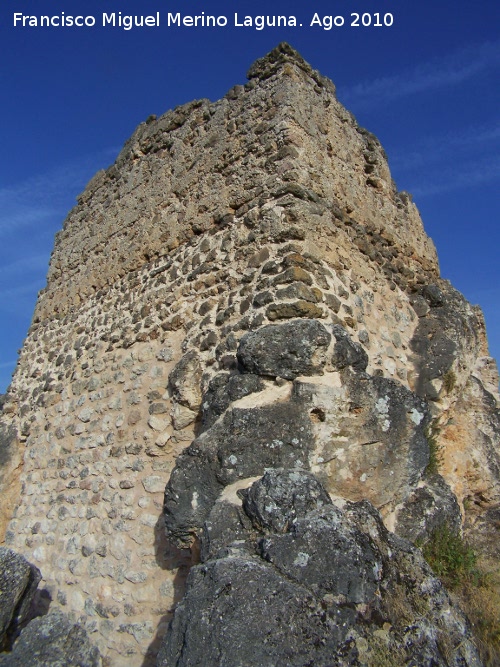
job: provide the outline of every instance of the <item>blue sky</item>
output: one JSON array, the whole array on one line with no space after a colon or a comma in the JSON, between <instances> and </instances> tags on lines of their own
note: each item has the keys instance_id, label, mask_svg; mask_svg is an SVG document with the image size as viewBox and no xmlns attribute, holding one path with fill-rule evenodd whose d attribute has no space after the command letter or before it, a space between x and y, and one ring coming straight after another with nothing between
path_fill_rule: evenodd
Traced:
<instances>
[{"instance_id":1,"label":"blue sky","mask_svg":"<svg viewBox=\"0 0 500 667\"><path fill-rule=\"evenodd\" d=\"M0 167L0 390L5 391L30 322L38 290L44 286L53 237L93 173L113 162L122 145L142 120L195 98L218 99L237 83L244 83L248 66L283 40L290 42L312 65L335 82L339 99L354 113L360 123L378 136L388 155L392 173L399 189L411 192L421 212L426 229L437 245L442 275L485 310L491 353L500 359L500 280L498 206L500 147L500 64L499 3L495 0L472 1L358 0L279 1L265 5L263 1L137 0L15 0L0 7L0 128L2 149ZM29 15L81 15L97 17L94 28L22 28L13 26L13 12ZM233 26L235 11L240 17L271 14L295 16L302 27L267 28L261 31ZM100 26L103 12L127 15L160 14L160 27L126 30ZM166 27L168 12L190 15L202 13L228 16L227 28ZM393 14L392 27L350 27L351 13ZM344 16L346 25L329 31L308 25L314 14Z\"/></svg>"}]
</instances>

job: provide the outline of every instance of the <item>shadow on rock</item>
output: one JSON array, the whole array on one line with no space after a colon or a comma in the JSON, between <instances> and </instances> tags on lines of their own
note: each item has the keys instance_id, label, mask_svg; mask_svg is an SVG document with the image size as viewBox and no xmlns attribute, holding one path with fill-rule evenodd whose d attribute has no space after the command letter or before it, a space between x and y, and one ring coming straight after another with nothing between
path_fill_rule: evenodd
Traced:
<instances>
[{"instance_id":1,"label":"shadow on rock","mask_svg":"<svg viewBox=\"0 0 500 667\"><path fill-rule=\"evenodd\" d=\"M168 628L176 606L183 597L185 592L187 577L192 566L199 562L199 550L198 543L195 543L191 549L179 549L167 539L165 531L164 517L161 513L154 527L155 541L155 559L160 568L174 574L173 578L162 578L159 582L159 605L164 608L164 613L157 626L155 634L148 648L141 667L154 667L156 663L156 657Z\"/></svg>"}]
</instances>

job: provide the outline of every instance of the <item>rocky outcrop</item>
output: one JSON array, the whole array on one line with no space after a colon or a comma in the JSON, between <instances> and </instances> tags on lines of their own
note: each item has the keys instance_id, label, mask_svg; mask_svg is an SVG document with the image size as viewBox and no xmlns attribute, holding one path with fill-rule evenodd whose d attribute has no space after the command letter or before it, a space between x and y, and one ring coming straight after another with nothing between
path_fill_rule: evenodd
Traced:
<instances>
[{"instance_id":1,"label":"rocky outcrop","mask_svg":"<svg viewBox=\"0 0 500 667\"><path fill-rule=\"evenodd\" d=\"M20 488L19 479L21 460L21 455L18 431L16 427L10 420L9 415L4 413L3 406L6 397L3 396L2 405L0 405L0 492L2 499L2 510L0 513L0 536L4 535L8 521L18 500Z\"/></svg>"},{"instance_id":2,"label":"rocky outcrop","mask_svg":"<svg viewBox=\"0 0 500 667\"><path fill-rule=\"evenodd\" d=\"M481 666L467 620L455 606L418 551L408 542L387 531L378 513L368 501L333 505L325 490L311 474L303 470L269 470L243 494L243 504L236 496L223 498L214 504L201 539L203 562L191 569L184 598L178 606L158 658L158 667L234 664L271 666L276 664L325 666L392 665Z\"/></svg>"},{"instance_id":3,"label":"rocky outcrop","mask_svg":"<svg viewBox=\"0 0 500 667\"><path fill-rule=\"evenodd\" d=\"M11 550L0 546L0 650L9 649L19 630L28 619L31 605L38 585L41 579L41 575L38 569L27 561L24 557Z\"/></svg>"},{"instance_id":4,"label":"rocky outcrop","mask_svg":"<svg viewBox=\"0 0 500 667\"><path fill-rule=\"evenodd\" d=\"M397 509L395 529L397 533L414 543L421 544L425 543L436 530L445 526L453 534L459 534L461 530L462 517L459 505L456 497L449 486L439 474L431 474L423 476L418 485Z\"/></svg>"},{"instance_id":5,"label":"rocky outcrop","mask_svg":"<svg viewBox=\"0 0 500 667\"><path fill-rule=\"evenodd\" d=\"M457 509L452 506L458 500L467 528L468 539L483 553L492 555L491 542L485 535L497 532L497 524L494 518L500 503L500 403L498 397L498 374L495 362L488 354L485 328L482 314L477 307L473 307L446 281L425 286L411 297L419 319L410 346L415 356L415 372L409 383L417 394L428 400L432 416L432 428L430 432L439 461L440 472L451 488L445 494L449 500L437 500L435 491L429 487L420 490L419 504L434 505L436 511L440 505L451 526L458 526ZM429 525L440 520L438 511L435 520L429 520ZM415 535L415 529L411 529L409 534ZM435 498L430 500L429 493Z\"/></svg>"},{"instance_id":6,"label":"rocky outcrop","mask_svg":"<svg viewBox=\"0 0 500 667\"><path fill-rule=\"evenodd\" d=\"M182 547L190 546L206 519L213 504L225 487L232 485L239 480L260 475L268 467L292 467L306 465L314 446L312 429L307 410L300 402L290 401L256 407L230 407L222 418L207 431L197 438L178 458L165 492L165 523L168 536Z\"/></svg>"},{"instance_id":7,"label":"rocky outcrop","mask_svg":"<svg viewBox=\"0 0 500 667\"><path fill-rule=\"evenodd\" d=\"M97 649L90 644L86 631L79 625L70 621L68 617L60 611L54 611L45 616L33 619L23 631L15 644L11 653L4 655L0 655L0 667L24 667L28 665L35 667L101 667L101 660Z\"/></svg>"},{"instance_id":8,"label":"rocky outcrop","mask_svg":"<svg viewBox=\"0 0 500 667\"><path fill-rule=\"evenodd\" d=\"M326 355L331 339L331 335L319 321L315 320L294 321L279 325L270 325L244 335L241 340L238 350L237 357L244 371L264 376L279 377L291 380L300 375L312 375L323 374L326 363Z\"/></svg>"},{"instance_id":9,"label":"rocky outcrop","mask_svg":"<svg viewBox=\"0 0 500 667\"><path fill-rule=\"evenodd\" d=\"M368 356L366 352L359 343L354 343L344 328L338 325L334 325L332 329L335 339L335 343L332 361L333 365L336 370L341 370L350 367L358 371L365 371L368 365Z\"/></svg>"},{"instance_id":10,"label":"rocky outcrop","mask_svg":"<svg viewBox=\"0 0 500 667\"><path fill-rule=\"evenodd\" d=\"M367 364L367 353L338 325L332 327L333 335L318 321L293 320L285 324L267 326L242 337L236 354L241 366L241 375L235 371L230 380L223 376L224 386L241 383L249 370L251 379L260 374L260 385L253 381L256 392L247 391L242 399L222 402L211 385L204 400L204 423L208 426L178 458L165 492L165 523L168 536L182 546L188 546L200 530L214 502L224 489L240 480L260 475L268 468L284 467L314 470L331 493L355 500L368 498L388 516L400 502L406 501L419 482L428 463L429 449L425 433L428 417L425 403L399 383L362 372ZM279 382L268 379L276 376L281 367ZM209 414L213 404L216 414Z\"/></svg>"},{"instance_id":11,"label":"rocky outcrop","mask_svg":"<svg viewBox=\"0 0 500 667\"><path fill-rule=\"evenodd\" d=\"M141 124L110 168L95 175L57 235L46 287L41 293L11 386L2 400L0 420L0 527L6 543L41 568L50 608L64 610L89 633L109 667L152 667L200 542L207 568L217 544L227 542L237 510L242 541L255 528L246 513L227 501L272 467L312 473L332 498L372 503L388 528L413 540L430 533L444 515L453 527L463 522L467 533L490 551L500 495L498 380L495 362L489 357L482 314L440 277L436 255L410 196L395 189L381 144L336 100L334 84L313 70L291 47L283 43L251 68L247 84L233 87L221 101L195 101ZM258 568L268 567L258 554Z\"/></svg>"},{"instance_id":12,"label":"rocky outcrop","mask_svg":"<svg viewBox=\"0 0 500 667\"><path fill-rule=\"evenodd\" d=\"M0 546L0 652L0 666L5 667L24 667L29 664L35 667L102 667L98 649L92 646L84 628L70 620L67 615L59 611L54 611L45 616L31 619L36 612L34 601L38 585L42 578L40 571L23 557L12 550Z\"/></svg>"}]
</instances>

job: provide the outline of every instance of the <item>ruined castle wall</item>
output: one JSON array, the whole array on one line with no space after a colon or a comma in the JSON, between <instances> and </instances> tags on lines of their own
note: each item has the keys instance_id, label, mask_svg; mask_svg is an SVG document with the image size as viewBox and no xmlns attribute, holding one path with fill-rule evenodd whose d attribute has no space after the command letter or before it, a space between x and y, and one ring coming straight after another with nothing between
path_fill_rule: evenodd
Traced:
<instances>
[{"instance_id":1,"label":"ruined castle wall","mask_svg":"<svg viewBox=\"0 0 500 667\"><path fill-rule=\"evenodd\" d=\"M326 323L342 323L370 353L370 370L407 382L408 347L417 319L407 296L373 269L365 281L353 271L341 269L339 256L331 249L332 262L324 261L311 241L267 240L271 226L278 238L289 233L289 226L278 223L283 210L277 205L254 212L247 221L236 218L230 226L198 237L93 295L74 313L33 326L22 352L11 394L19 402L7 404L7 412L20 414L19 428L25 439L21 497L6 536L6 543L32 559L43 572L45 586L56 605L62 605L83 621L110 665L138 665L163 630L182 585L188 557L165 544L161 515L164 487L179 452L194 438L193 412L173 403L168 376L184 353L196 350L204 370L203 387L214 372L234 366L237 341L248 329L298 316L315 317ZM388 310L386 305L389 296L394 305ZM300 221L301 207L294 215Z\"/></svg>"},{"instance_id":2,"label":"ruined castle wall","mask_svg":"<svg viewBox=\"0 0 500 667\"><path fill-rule=\"evenodd\" d=\"M395 252L379 256L380 263L391 261L397 253L409 276L416 280L422 271L438 274L434 246L425 233L417 211L407 198L398 195L390 177L386 158L376 138L359 127L353 117L336 101L333 83L314 74L302 60L295 57L278 69L264 59L259 67L252 68L248 84L234 87L220 102L196 101L140 125L120 154L114 165L94 177L58 234L49 269L48 283L37 304L35 320L63 314L85 302L88 296L154 258L215 226L225 215L241 216L255 205L289 191L335 212L337 217L360 227L360 237L367 231L388 240Z\"/></svg>"},{"instance_id":3,"label":"ruined castle wall","mask_svg":"<svg viewBox=\"0 0 500 667\"><path fill-rule=\"evenodd\" d=\"M2 414L3 427L20 442L18 474L11 479L10 497L18 500L4 541L41 567L46 594L85 624L110 667L138 667L152 662L175 602L179 599L190 557L165 543L162 514L163 492L178 455L197 435L202 397L213 374L235 369L238 341L247 331L291 319L314 318L328 326L339 324L368 352L368 373L388 377L415 391L434 351L422 358L414 344L416 335L425 345L428 331L442 331L456 340L438 373L454 367L458 384L447 396L442 377L427 375L437 414L444 396L451 411L473 371L482 374L475 360L485 353L484 336L459 331L473 310L458 300L451 301L450 311L462 312L448 332L437 316L426 329L430 305L412 290L437 280L438 270L433 244L426 236L414 205L393 187L381 147L335 100L333 85L312 71L295 53L281 62L263 59L251 71L248 85L235 87L221 102L196 101L140 126L111 168L94 177L56 239L46 289L41 295ZM186 354L195 361L184 379L185 397L178 401L170 377ZM478 424L485 409L478 407Z\"/></svg>"}]
</instances>

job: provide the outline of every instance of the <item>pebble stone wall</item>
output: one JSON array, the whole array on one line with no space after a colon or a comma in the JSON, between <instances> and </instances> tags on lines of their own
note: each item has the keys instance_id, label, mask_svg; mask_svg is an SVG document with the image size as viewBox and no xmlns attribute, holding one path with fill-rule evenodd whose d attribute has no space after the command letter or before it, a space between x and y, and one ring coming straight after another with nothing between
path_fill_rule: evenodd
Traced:
<instances>
[{"instance_id":1,"label":"pebble stone wall","mask_svg":"<svg viewBox=\"0 0 500 667\"><path fill-rule=\"evenodd\" d=\"M282 46L251 68L249 84L234 88L222 101L194 103L141 125L111 168L94 178L57 237L46 289L41 294L3 410L2 423L16 428L22 458L12 491L18 501L5 536L5 544L21 552L42 570L45 601L63 608L85 624L108 667L146 667L152 664L194 555L175 549L165 541L161 515L165 485L179 453L194 439L204 391L214 373L235 368L238 341L247 330L293 318L315 318L327 325L340 324L369 352L369 373L395 378L413 390L416 375L409 345L419 321L410 290L433 280L439 274L434 249L408 196L395 191L380 144L335 101L333 84L316 73L291 48Z\"/></svg>"},{"instance_id":2,"label":"pebble stone wall","mask_svg":"<svg viewBox=\"0 0 500 667\"><path fill-rule=\"evenodd\" d=\"M17 378L19 409L26 438L20 503L7 530L6 544L28 555L41 569L47 594L83 621L110 665L139 665L149 649L153 655L180 590L191 557L165 544L161 515L164 488L177 454L193 440L202 389L216 370L234 367L237 342L247 330L292 317L316 317L327 323L342 323L370 353L371 370L407 382L408 344L417 319L406 295L397 288L390 290L393 306L387 311L382 279L379 288L356 280L352 271L337 271L307 249L313 244L294 240L270 244L248 240L254 232L238 219L228 228L197 238L119 281L109 291L91 297L85 309L37 327L23 347ZM169 374L183 354L196 351L204 376L188 382L193 395L190 407L173 401Z\"/></svg>"}]
</instances>

